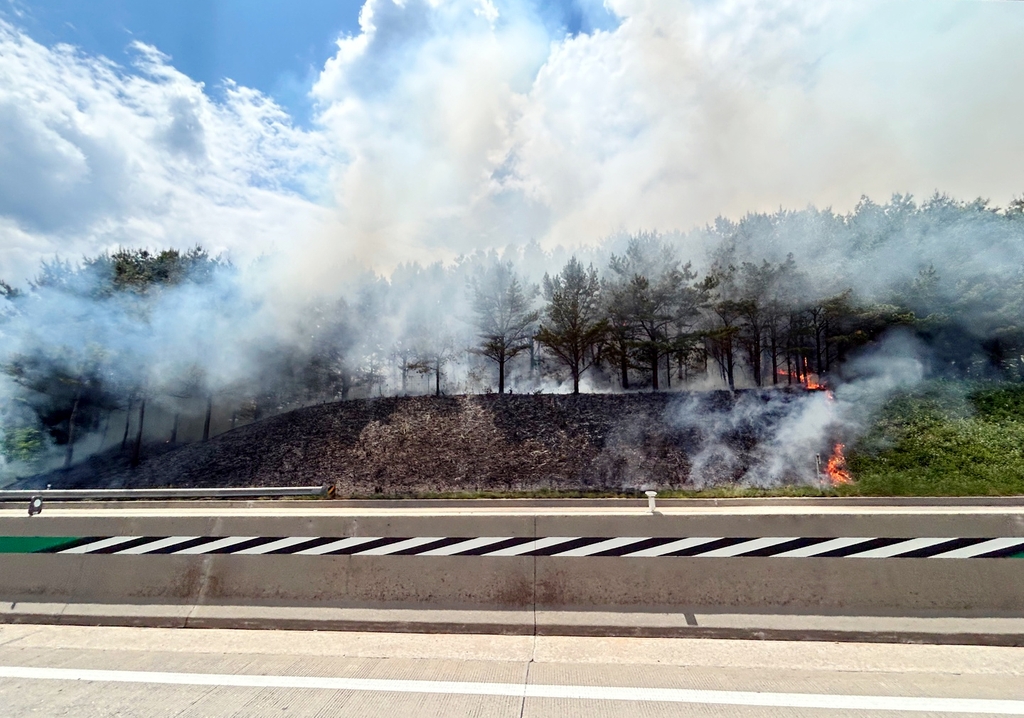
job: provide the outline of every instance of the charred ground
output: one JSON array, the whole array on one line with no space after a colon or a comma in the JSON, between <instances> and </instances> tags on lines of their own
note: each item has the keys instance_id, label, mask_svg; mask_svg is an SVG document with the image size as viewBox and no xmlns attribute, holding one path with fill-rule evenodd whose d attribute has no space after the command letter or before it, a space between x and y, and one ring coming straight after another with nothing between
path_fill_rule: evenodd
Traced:
<instances>
[{"instance_id":1,"label":"charred ground","mask_svg":"<svg viewBox=\"0 0 1024 718\"><path fill-rule=\"evenodd\" d=\"M88 487L208 487L335 484L340 495L415 495L469 491L582 491L650 488L683 489L689 486L692 453L701 439L691 423L675 421L679 409L691 395L684 393L537 395L493 395L383 398L340 402L298 409L235 429L202 443L177 446L149 444L140 465L132 469L124 453L111 449L71 468L21 480L15 487L83 488ZM739 424L726 438L739 457L757 447L763 427ZM701 392L701 404L727 411L744 392ZM712 484L730 484L738 478L734 468L713 478ZM798 396L799 391L772 392L775 399Z\"/></svg>"}]
</instances>

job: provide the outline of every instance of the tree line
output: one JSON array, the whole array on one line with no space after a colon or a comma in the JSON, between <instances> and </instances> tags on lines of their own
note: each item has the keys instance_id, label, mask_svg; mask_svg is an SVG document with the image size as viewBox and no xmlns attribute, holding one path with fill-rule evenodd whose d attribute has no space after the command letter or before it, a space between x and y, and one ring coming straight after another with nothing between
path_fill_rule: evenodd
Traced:
<instances>
[{"instance_id":1,"label":"tree line","mask_svg":"<svg viewBox=\"0 0 1024 718\"><path fill-rule=\"evenodd\" d=\"M214 405L231 406L231 425L304 404L386 394L560 390L669 390L695 384L733 388L807 384L841 371L848 357L886 332L904 330L928 346L935 371L959 377L1024 380L1024 201L1003 209L936 196L920 205L898 194L885 206L865 200L848 216L817 210L750 215L737 222L722 220L686 235L645 232L611 238L606 244L557 257L533 247L463 257L450 265L401 265L388 278L370 274L340 290L335 298L289 299L300 306L284 328L267 320L279 298L252 286L259 278L202 249L152 251L128 248L73 262L47 260L25 290L0 282L1 451L8 461L29 461L57 447L70 467L78 437L99 431L108 436L112 417L123 415L120 445L133 464L141 460L147 405L174 415L166 441L178 442L179 416L200 414L203 441L210 439Z\"/></svg>"}]
</instances>

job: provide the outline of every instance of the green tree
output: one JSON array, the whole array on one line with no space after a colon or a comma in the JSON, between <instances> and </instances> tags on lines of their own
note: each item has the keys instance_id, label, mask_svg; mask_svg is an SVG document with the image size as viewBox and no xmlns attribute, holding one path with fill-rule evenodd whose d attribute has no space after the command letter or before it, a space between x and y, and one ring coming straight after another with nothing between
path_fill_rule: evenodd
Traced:
<instances>
[{"instance_id":1,"label":"green tree","mask_svg":"<svg viewBox=\"0 0 1024 718\"><path fill-rule=\"evenodd\" d=\"M513 270L511 263L498 262L487 269L483 276L474 278L471 282L471 287L476 329L479 343L472 351L495 362L498 367L498 393L503 394L505 389L506 363L531 346L533 340L532 330L539 317L539 312L533 309L533 300L540 291L535 287L524 288Z\"/></svg>"},{"instance_id":2,"label":"green tree","mask_svg":"<svg viewBox=\"0 0 1024 718\"><path fill-rule=\"evenodd\" d=\"M573 382L573 393L578 395L580 376L599 358L599 349L607 331L607 322L602 313L601 286L596 270L591 265L586 268L573 256L556 277L545 275L543 283L544 293L547 303L543 321L535 338L569 369Z\"/></svg>"},{"instance_id":3,"label":"green tree","mask_svg":"<svg viewBox=\"0 0 1024 718\"><path fill-rule=\"evenodd\" d=\"M653 390L660 389L660 359L686 353L695 338L691 327L699 316L700 292L691 284L696 277L690 265L681 263L674 249L657 234L643 233L630 240L626 252L620 256L613 255L609 264L613 279L607 283L609 335L613 358L618 365L623 388L628 388L628 354L635 353L640 363L651 372ZM669 369L665 378L671 382Z\"/></svg>"}]
</instances>

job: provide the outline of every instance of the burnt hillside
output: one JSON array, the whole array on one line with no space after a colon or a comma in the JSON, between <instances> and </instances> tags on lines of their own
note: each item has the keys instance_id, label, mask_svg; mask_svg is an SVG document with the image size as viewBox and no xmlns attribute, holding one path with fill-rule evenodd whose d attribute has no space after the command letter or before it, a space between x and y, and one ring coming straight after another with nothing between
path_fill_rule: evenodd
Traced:
<instances>
[{"instance_id":1,"label":"burnt hillside","mask_svg":"<svg viewBox=\"0 0 1024 718\"><path fill-rule=\"evenodd\" d=\"M115 450L96 455L67 471L57 471L19 481L19 487L156 487L175 486L202 487L336 484L340 495L399 494L484 490L614 488L650 486L681 487L688 482L691 455L700 439L692 421L679 421L679 415L693 395L650 393L617 395L493 395L387 398L348 401L299 409L232 430L205 443L178 446L150 445L138 467L129 469L126 456ZM740 454L754 448L759 438L756 426L738 426L728 442ZM700 394L701 405L728 411L738 395L723 391ZM714 479L715 483L735 480L734 467ZM788 392L771 392L776 399Z\"/></svg>"}]
</instances>

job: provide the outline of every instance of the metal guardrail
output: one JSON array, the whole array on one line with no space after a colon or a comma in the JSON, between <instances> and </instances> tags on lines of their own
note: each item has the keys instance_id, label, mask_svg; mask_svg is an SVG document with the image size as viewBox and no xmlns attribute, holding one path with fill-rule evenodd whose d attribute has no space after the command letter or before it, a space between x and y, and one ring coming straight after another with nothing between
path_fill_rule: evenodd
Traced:
<instances>
[{"instance_id":1,"label":"metal guardrail","mask_svg":"<svg viewBox=\"0 0 1024 718\"><path fill-rule=\"evenodd\" d=\"M330 496L329 486L242 488L167 488L143 489L52 489L30 490L0 490L0 502L9 501L27 501L35 497L40 497L45 500L71 501L76 500L170 499L247 498L261 498L295 496Z\"/></svg>"}]
</instances>

